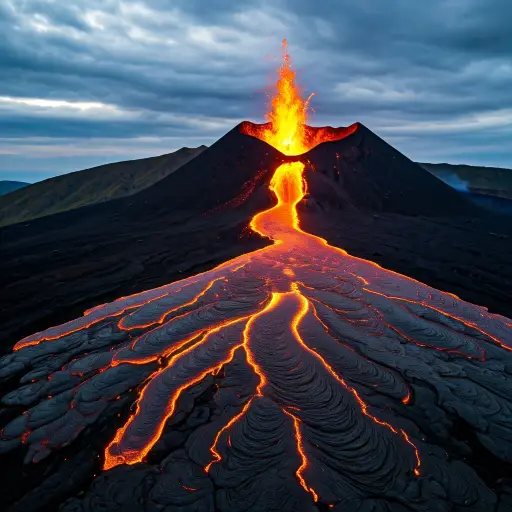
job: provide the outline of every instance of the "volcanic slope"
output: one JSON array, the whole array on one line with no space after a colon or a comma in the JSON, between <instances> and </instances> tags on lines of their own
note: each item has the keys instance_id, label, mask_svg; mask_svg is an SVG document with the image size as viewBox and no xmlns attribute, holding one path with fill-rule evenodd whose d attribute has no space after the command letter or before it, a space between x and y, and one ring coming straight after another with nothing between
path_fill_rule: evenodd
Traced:
<instances>
[{"instance_id":1,"label":"volcanic slope","mask_svg":"<svg viewBox=\"0 0 512 512\"><path fill-rule=\"evenodd\" d=\"M508 228L499 218L486 216L463 197L397 152L360 124L343 140L325 143L298 157L286 157L263 142L234 130L177 172L137 195L2 229L9 304L3 313L10 344L35 331L35 322L48 331L26 337L1 363L5 387L1 451L9 468L3 498L12 510L53 510L67 498L62 510L232 510L508 510L511 466L510 321L417 282L349 256L313 236L327 230L330 237L349 237L357 220L393 219L395 229L417 227L416 257L430 255L431 238L443 233L451 241L436 258L458 259L472 236L491 250L472 256L475 267L486 264L498 275L500 254L508 254L510 238L485 234L491 221L504 232ZM480 295L479 305L498 300L472 278L467 290ZM164 287L100 306L126 293L126 281L133 283L132 294L160 284ZM505 268L494 286L509 294ZM78 307L89 308L85 316L53 330L50 326L76 319ZM398 253L412 242L406 237L391 242ZM272 185L278 167L285 162L280 179ZM462 226L469 219L472 223L470 233ZM226 260L215 270L198 273ZM250 221L252 230L239 239ZM302 172L309 189L304 195ZM23 375L21 388L13 379ZM295 206L302 230L296 225Z\"/></svg>"},{"instance_id":2,"label":"volcanic slope","mask_svg":"<svg viewBox=\"0 0 512 512\"><path fill-rule=\"evenodd\" d=\"M463 195L454 190L402 154L361 124L356 123L357 129L350 135L339 140L323 143L310 150L306 157L306 179L310 197L324 209L348 211L394 213L410 216L446 217L455 216L478 216L472 203Z\"/></svg>"},{"instance_id":3,"label":"volcanic slope","mask_svg":"<svg viewBox=\"0 0 512 512\"><path fill-rule=\"evenodd\" d=\"M157 182L191 160L207 147L201 146L196 148L182 148L172 153L150 158L113 163L62 175L39 182L0 198L0 225L7 225L22 222L68 210L133 194Z\"/></svg>"}]
</instances>

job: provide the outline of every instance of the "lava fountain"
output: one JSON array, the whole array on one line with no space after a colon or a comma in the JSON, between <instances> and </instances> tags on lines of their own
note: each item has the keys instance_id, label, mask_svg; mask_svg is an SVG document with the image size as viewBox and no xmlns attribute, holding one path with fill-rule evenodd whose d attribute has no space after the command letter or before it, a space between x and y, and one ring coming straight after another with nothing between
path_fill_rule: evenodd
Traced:
<instances>
[{"instance_id":1,"label":"lava fountain","mask_svg":"<svg viewBox=\"0 0 512 512\"><path fill-rule=\"evenodd\" d=\"M503 391L512 379L490 387L482 363L492 361L495 368L511 360L511 321L366 260L354 257L301 229L297 208L305 193L304 166L299 157L276 168L269 186L277 201L273 207L252 217L251 230L274 241L272 246L237 257L205 273L90 309L82 317L22 339L0 362L0 376L5 378L24 370L23 386L5 396L3 403L30 405L24 414L7 424L1 432L0 450L6 451L22 444L28 446L26 461L38 461L72 440L113 406L117 398L138 385L135 409L104 450L104 470L143 462L159 440L190 412L191 401L209 388L213 393L213 417L187 439L187 455L222 492L216 500L220 510L246 510L247 503L260 503L263 494L272 502L259 509L303 510L305 493L312 501L331 506L345 500L397 500L400 495L418 504L425 496L465 500L481 482L471 468L450 460L427 442L427 427L414 396L428 397L418 381L436 390L435 414L448 411L477 425L477 433L497 457L512 457L512 437L497 410L510 410L512 403ZM271 144L286 155L300 155L319 143L346 136L355 129L314 129L306 125L309 100L300 95L285 44L284 57L266 125L243 124L242 130ZM471 385L456 381L455 375L471 374ZM440 423L438 435L449 436Z\"/></svg>"}]
</instances>

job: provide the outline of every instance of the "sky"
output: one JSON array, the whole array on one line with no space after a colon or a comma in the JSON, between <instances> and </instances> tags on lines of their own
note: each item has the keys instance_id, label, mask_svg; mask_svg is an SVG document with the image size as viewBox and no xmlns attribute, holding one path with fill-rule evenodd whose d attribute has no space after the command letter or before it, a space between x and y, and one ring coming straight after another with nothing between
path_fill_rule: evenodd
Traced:
<instances>
[{"instance_id":1,"label":"sky","mask_svg":"<svg viewBox=\"0 0 512 512\"><path fill-rule=\"evenodd\" d=\"M185 146L209 145L244 119L263 122L268 93L281 57L281 39L287 37L292 61L306 95L313 92L311 125L345 126L358 120L415 161L512 167L512 40L510 36L511 0L357 0L65 0L0 0L0 179L35 182L56 175L111 162L164 154Z\"/></svg>"}]
</instances>

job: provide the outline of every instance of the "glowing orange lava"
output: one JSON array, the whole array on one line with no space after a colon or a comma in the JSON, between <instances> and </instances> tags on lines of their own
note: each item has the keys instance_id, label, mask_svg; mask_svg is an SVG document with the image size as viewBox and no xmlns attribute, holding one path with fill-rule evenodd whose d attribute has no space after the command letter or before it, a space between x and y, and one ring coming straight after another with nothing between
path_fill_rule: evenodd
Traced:
<instances>
[{"instance_id":1,"label":"glowing orange lava","mask_svg":"<svg viewBox=\"0 0 512 512\"><path fill-rule=\"evenodd\" d=\"M307 100L303 99L295 82L296 73L292 70L290 58L287 49L287 40L283 39L283 62L278 71L279 77L277 84L277 93L271 100L271 110L267 115L270 125L262 134L263 139L286 155L297 155L306 151L305 138L305 130L309 101L312 95Z\"/></svg>"},{"instance_id":2,"label":"glowing orange lava","mask_svg":"<svg viewBox=\"0 0 512 512\"><path fill-rule=\"evenodd\" d=\"M271 98L269 111L265 116L268 120L268 124L258 125L247 122L242 123L241 129L242 133L253 136L265 141L285 155L297 156L304 153L323 142L338 140L351 134L357 129L357 123L347 128L335 128L329 127L315 128L307 125L309 104L313 93L305 100L296 82L296 73L292 68L286 39L283 39L283 63L278 70L278 79L276 85L276 92Z\"/></svg>"},{"instance_id":3,"label":"glowing orange lava","mask_svg":"<svg viewBox=\"0 0 512 512\"><path fill-rule=\"evenodd\" d=\"M290 412L284 409L283 408L283 412L292 418L294 427L294 433L296 441L297 449L299 453L301 460L301 466L297 469L296 474L301 486L308 492L313 496L313 499L316 503L318 500L318 496L314 489L308 486L304 478L303 474L304 470L308 467L308 460L304 450L302 436L300 430L300 420Z\"/></svg>"}]
</instances>

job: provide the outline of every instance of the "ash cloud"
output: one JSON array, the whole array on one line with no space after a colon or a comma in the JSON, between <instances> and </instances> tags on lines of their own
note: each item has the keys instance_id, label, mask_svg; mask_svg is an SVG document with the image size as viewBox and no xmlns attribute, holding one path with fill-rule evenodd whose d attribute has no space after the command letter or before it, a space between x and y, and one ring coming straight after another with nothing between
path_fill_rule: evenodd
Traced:
<instances>
[{"instance_id":1,"label":"ash cloud","mask_svg":"<svg viewBox=\"0 0 512 512\"><path fill-rule=\"evenodd\" d=\"M404 0L391 0L385 4L366 0L357 3L335 0L314 3L304 0L253 0L237 3L226 0L144 0L77 0L69 4L39 0L0 0L1 79L0 84L0 178L14 179L30 171L35 179L117 159L125 147L128 159L168 152L184 145L210 144L241 119L262 120L266 93L280 57L280 38L287 37L300 82L307 90L316 92L312 124L346 125L359 120L415 160L512 167L512 150L508 143L512 134L512 42L507 21L512 18L512 4L505 0L447 2L436 0L422 5ZM88 148L88 153L72 159L67 147L82 144ZM44 154L32 150L34 137L42 145L54 148ZM54 102L41 105L16 102L21 98ZM98 103L97 108L78 108L83 103ZM105 146L116 146L111 155L105 154Z\"/></svg>"}]
</instances>

